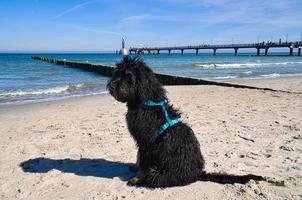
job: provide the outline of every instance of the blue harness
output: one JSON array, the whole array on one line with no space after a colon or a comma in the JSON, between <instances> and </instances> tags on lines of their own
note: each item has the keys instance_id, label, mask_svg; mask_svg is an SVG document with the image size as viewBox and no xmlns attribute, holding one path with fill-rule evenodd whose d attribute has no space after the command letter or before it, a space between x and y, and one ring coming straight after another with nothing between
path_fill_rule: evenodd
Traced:
<instances>
[{"instance_id":1,"label":"blue harness","mask_svg":"<svg viewBox=\"0 0 302 200\"><path fill-rule=\"evenodd\" d=\"M162 109L164 113L164 116L167 122L160 127L158 131L160 136L168 127L169 127L174 125L180 122L180 118L170 119L169 115L167 111L166 105L166 101L163 100L159 102L155 102L150 100L144 103L147 106L161 106Z\"/></svg>"}]
</instances>

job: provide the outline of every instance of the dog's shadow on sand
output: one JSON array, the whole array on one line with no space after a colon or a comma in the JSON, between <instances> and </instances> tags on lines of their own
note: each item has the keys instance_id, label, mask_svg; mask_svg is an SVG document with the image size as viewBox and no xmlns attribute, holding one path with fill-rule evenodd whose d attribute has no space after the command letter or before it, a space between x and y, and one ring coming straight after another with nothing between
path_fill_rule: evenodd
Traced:
<instances>
[{"instance_id":1,"label":"dog's shadow on sand","mask_svg":"<svg viewBox=\"0 0 302 200\"><path fill-rule=\"evenodd\" d=\"M21 163L20 166L24 172L31 173L46 173L53 169L58 170L65 173L72 173L76 175L83 176L91 176L112 179L115 177L119 177L121 180L126 181L137 175L129 170L130 166L134 167L134 164L129 163L125 163L110 161L103 159L88 159L86 158L78 160L66 159L53 159L41 157L39 158L30 159ZM223 174L207 173L205 179L202 181L209 181L218 183L223 184L230 184L239 183L246 184L250 179L259 180L265 180L263 177L249 174L250 175L243 175L243 176ZM285 182L267 181L274 184L278 186L283 186Z\"/></svg>"},{"instance_id":2,"label":"dog's shadow on sand","mask_svg":"<svg viewBox=\"0 0 302 200\"><path fill-rule=\"evenodd\" d=\"M24 172L35 173L46 173L51 170L55 169L65 173L72 173L81 176L91 176L112 179L115 177L118 177L123 180L128 180L136 174L129 171L129 166L134 164L110 161L103 159L88 159L86 158L78 160L66 159L53 159L40 157L40 158L31 159L23 162L20 165Z\"/></svg>"}]
</instances>

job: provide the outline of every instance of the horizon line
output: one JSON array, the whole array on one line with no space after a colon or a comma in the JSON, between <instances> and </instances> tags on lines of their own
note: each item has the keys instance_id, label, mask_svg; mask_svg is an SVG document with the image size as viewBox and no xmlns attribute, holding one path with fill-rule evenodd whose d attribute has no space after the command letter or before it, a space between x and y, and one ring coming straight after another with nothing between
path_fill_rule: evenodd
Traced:
<instances>
[{"instance_id":1,"label":"horizon line","mask_svg":"<svg viewBox=\"0 0 302 200\"><path fill-rule=\"evenodd\" d=\"M0 54L56 54L81 53L85 54L86 53L95 53L112 54L116 54L116 53L115 49L114 51L1 51L0 49ZM235 54L232 52L229 51L231 50L222 50L225 52L217 52L216 55L219 54ZM251 51L238 52L238 54L256 54L256 52L255 52L251 50ZM278 51L276 48L276 51L271 51L271 53L288 53L288 51ZM194 50L188 50L183 54L195 54ZM211 50L207 51L197 53L199 54L212 54ZM181 55L181 53L176 50L173 52L172 50L171 53L172 54L178 55L177 54ZM168 52L164 52L160 54L169 54ZM128 55L138 55L133 53ZM150 55L148 54L143 54L146 55ZM149 54L152 55L154 54Z\"/></svg>"}]
</instances>

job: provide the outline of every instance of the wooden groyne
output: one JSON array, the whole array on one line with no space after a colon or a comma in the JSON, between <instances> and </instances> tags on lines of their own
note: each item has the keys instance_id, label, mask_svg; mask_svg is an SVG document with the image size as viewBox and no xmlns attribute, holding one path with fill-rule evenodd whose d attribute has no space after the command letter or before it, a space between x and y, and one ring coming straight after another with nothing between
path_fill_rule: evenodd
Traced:
<instances>
[{"instance_id":1,"label":"wooden groyne","mask_svg":"<svg viewBox=\"0 0 302 200\"><path fill-rule=\"evenodd\" d=\"M183 77L179 76L156 73L155 73L159 80L163 85L212 85L237 88L255 89L259 90L276 91L281 92L292 93L288 91L275 90L270 88L262 88L244 85L227 83L211 81L197 78L187 77ZM104 76L111 77L113 73L114 69L114 67L96 64L86 63L71 61L57 59L37 56L32 56L32 59L37 60L44 61L49 63L53 63L59 65L64 65L69 67L81 69L85 71L88 71L103 75Z\"/></svg>"},{"instance_id":2,"label":"wooden groyne","mask_svg":"<svg viewBox=\"0 0 302 200\"><path fill-rule=\"evenodd\" d=\"M44 62L53 63L59 65L64 65L73 68L78 68L86 71L90 71L99 74L109 77L111 77L113 73L114 68L109 66L99 65L94 64L86 63L71 61L57 59L44 57L34 56L32 56L32 59L37 60L46 61Z\"/></svg>"}]
</instances>

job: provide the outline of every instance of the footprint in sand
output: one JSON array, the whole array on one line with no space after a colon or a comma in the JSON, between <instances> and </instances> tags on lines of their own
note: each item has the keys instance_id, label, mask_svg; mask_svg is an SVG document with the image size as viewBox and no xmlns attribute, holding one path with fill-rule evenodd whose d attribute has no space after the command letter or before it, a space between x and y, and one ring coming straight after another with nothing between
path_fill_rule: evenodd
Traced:
<instances>
[{"instance_id":1,"label":"footprint in sand","mask_svg":"<svg viewBox=\"0 0 302 200\"><path fill-rule=\"evenodd\" d=\"M293 139L300 140L302 140L302 135L301 134L299 135L293 136Z\"/></svg>"},{"instance_id":2,"label":"footprint in sand","mask_svg":"<svg viewBox=\"0 0 302 200\"><path fill-rule=\"evenodd\" d=\"M295 150L291 147L282 145L282 146L279 147L279 149L287 151L293 151Z\"/></svg>"}]
</instances>

